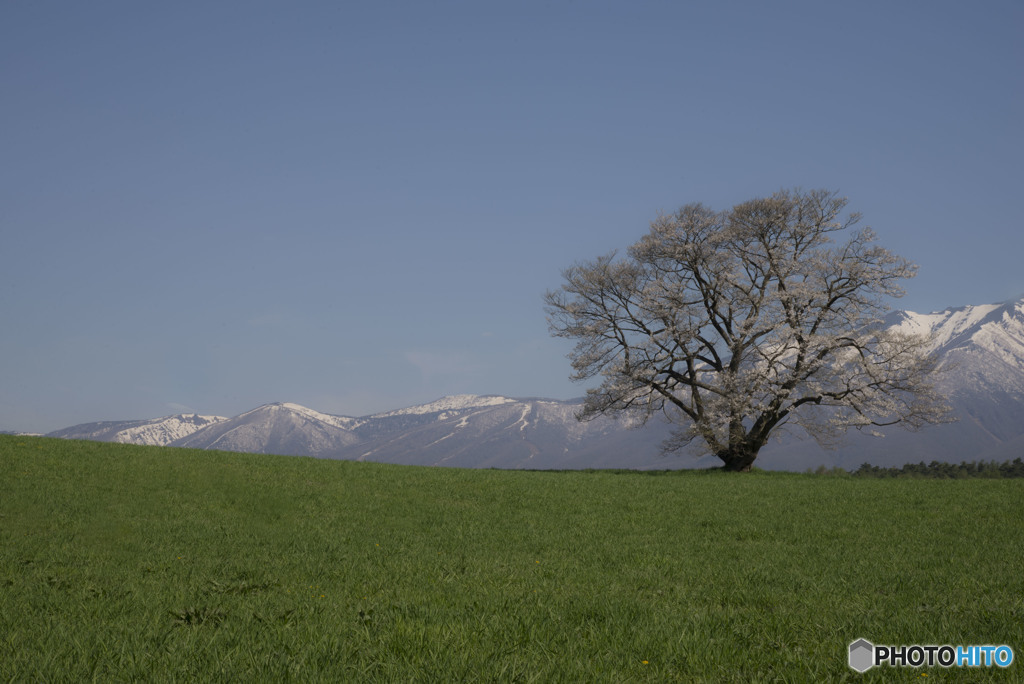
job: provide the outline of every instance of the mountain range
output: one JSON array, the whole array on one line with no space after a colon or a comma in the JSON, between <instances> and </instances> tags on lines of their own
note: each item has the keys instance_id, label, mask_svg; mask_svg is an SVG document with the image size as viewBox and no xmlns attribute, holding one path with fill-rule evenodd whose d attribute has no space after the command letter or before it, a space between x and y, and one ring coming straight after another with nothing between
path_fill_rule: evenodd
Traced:
<instances>
[{"instance_id":1,"label":"mountain range","mask_svg":"<svg viewBox=\"0 0 1024 684\"><path fill-rule=\"evenodd\" d=\"M231 418L190 413L148 420L89 423L58 430L48 436L142 444L441 466L549 469L602 468L660 469L719 465L712 456L662 455L659 446L673 427L658 420L639 428L627 419L600 418L582 423L574 419L581 402L459 394L411 407L360 417L334 416L292 403L268 404ZM914 433L889 428L881 438L854 432L837 450L825 451L812 440L786 435L764 447L756 464L762 468L796 470L823 465L852 469L865 462L887 467L920 461L1005 460L1024 455L1024 298L999 304L960 307L929 314L893 311L885 325L930 336L932 351L940 356L942 371L939 384L959 420L951 424L929 427Z\"/></svg>"}]
</instances>

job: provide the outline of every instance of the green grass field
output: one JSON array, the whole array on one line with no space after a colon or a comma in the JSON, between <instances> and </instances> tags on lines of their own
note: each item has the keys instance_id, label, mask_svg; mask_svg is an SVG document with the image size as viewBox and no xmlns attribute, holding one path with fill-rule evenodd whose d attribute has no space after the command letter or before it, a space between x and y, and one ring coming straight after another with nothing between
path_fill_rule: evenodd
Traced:
<instances>
[{"instance_id":1,"label":"green grass field","mask_svg":"<svg viewBox=\"0 0 1024 684\"><path fill-rule=\"evenodd\" d=\"M1024 480L882 480L773 473L670 472L658 473L480 471L413 467L2 436L0 440L0 681L511 681L536 682L724 681L1015 681L1024 671ZM1016 658L1010 669L875 668L862 676L847 668L847 644L861 636L877 644L1008 644Z\"/></svg>"}]
</instances>

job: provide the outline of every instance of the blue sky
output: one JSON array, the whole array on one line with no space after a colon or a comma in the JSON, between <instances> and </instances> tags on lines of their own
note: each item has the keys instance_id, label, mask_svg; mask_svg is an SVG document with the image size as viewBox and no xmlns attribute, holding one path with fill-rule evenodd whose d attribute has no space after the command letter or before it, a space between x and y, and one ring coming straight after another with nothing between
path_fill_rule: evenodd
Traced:
<instances>
[{"instance_id":1,"label":"blue sky","mask_svg":"<svg viewBox=\"0 0 1024 684\"><path fill-rule=\"evenodd\" d=\"M5 2L0 12L0 429L46 431L86 421L155 417L185 411L231 416L270 401L292 401L329 413L361 415L463 392L572 398L585 389L568 381L568 342L548 337L542 293L559 286L562 268L635 242L658 214L697 200L718 208L790 187L838 189L888 247L921 266L899 307L922 311L1004 300L1024 294L1024 235L1020 219L1024 150L1024 7L1018 2L260 2Z\"/></svg>"}]
</instances>

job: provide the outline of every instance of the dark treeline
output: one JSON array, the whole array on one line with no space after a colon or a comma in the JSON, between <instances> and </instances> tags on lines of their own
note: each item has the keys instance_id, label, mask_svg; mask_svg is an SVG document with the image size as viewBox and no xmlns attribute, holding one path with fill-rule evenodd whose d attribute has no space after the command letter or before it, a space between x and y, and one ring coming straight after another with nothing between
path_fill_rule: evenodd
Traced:
<instances>
[{"instance_id":1,"label":"dark treeline","mask_svg":"<svg viewBox=\"0 0 1024 684\"><path fill-rule=\"evenodd\" d=\"M815 470L809 472L820 475L844 475L879 478L907 477L945 479L984 478L1024 478L1024 461L1019 457L1013 460L1000 463L995 461L965 461L958 464L935 461L927 464L923 462L906 464L901 467L878 467L865 462L857 470L849 472L837 467L830 469L820 466Z\"/></svg>"},{"instance_id":2,"label":"dark treeline","mask_svg":"<svg viewBox=\"0 0 1024 684\"><path fill-rule=\"evenodd\" d=\"M917 477L947 479L982 477L983 478L1024 478L1024 461L1019 458L1001 463L980 461L963 462L956 464L934 461L926 465L923 461L916 464L907 464L899 468L883 468L865 463L852 473L854 476L871 477Z\"/></svg>"}]
</instances>

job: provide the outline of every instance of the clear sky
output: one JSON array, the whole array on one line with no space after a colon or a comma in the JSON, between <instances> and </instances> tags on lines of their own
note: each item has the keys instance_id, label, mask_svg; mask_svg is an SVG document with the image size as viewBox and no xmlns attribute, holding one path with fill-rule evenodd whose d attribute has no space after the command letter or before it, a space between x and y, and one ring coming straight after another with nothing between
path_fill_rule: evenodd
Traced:
<instances>
[{"instance_id":1,"label":"clear sky","mask_svg":"<svg viewBox=\"0 0 1024 684\"><path fill-rule=\"evenodd\" d=\"M899 307L923 311L1006 300L1024 294L1024 172L1024 5L1015 1L755 2L484 2L143 2L0 2L0 430L47 431L86 421L149 418L187 411L231 416L271 401L292 401L328 413L363 415L462 392L571 399L586 389L569 381L568 342L549 337L541 296L560 285L562 268L635 242L657 215L696 200L721 209L786 187L839 189L886 246L921 266Z\"/></svg>"}]
</instances>

